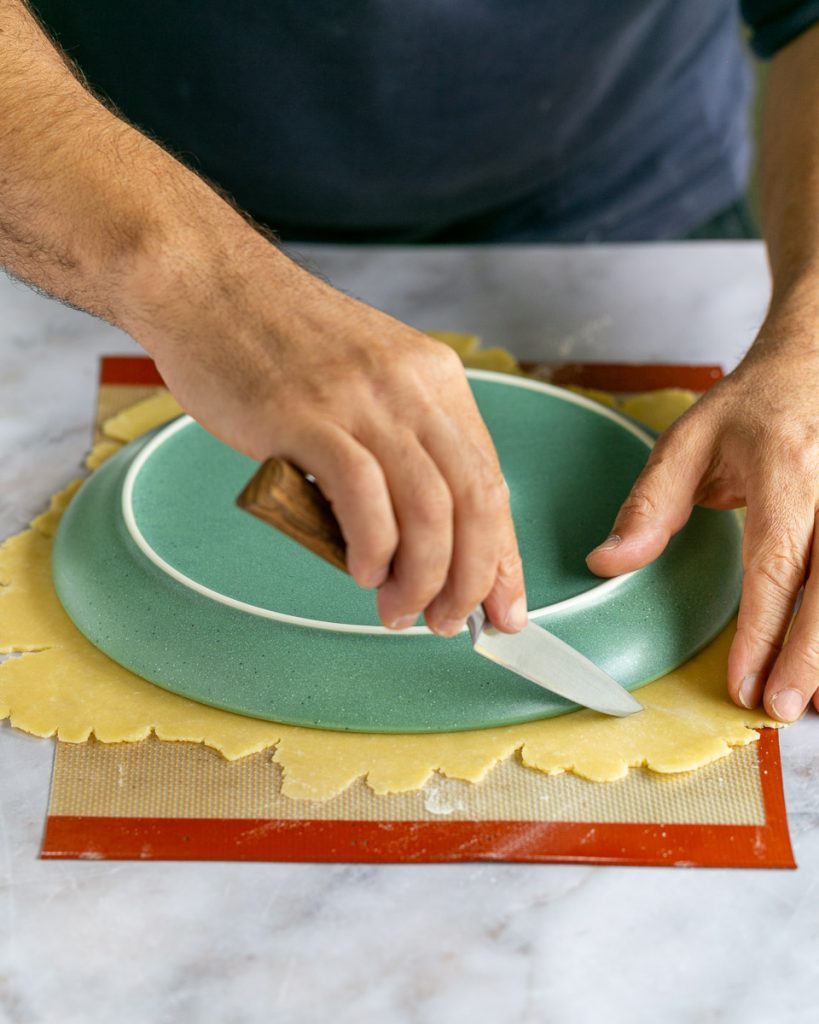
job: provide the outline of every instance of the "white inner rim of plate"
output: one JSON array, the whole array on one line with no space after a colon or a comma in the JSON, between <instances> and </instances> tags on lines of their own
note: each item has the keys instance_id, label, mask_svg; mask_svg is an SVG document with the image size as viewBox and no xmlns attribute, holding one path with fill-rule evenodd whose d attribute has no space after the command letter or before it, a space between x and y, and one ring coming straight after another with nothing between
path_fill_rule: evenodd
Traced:
<instances>
[{"instance_id":1,"label":"white inner rim of plate","mask_svg":"<svg viewBox=\"0 0 819 1024\"><path fill-rule=\"evenodd\" d=\"M189 416L183 416L158 433L140 452L130 467L123 483L121 506L125 525L133 541L147 558L170 577L204 597L252 615L306 628L347 633L390 636L398 638L415 635L432 635L427 626L416 626L397 632L381 626L332 622L298 616L250 604L209 588L181 572L159 555L150 545L138 526L133 507L134 488L140 471L160 446L195 421ZM468 370L466 375L472 379L499 383L506 386L538 391L583 407L602 417L613 421L651 448L654 442L650 434L612 410L585 397L545 383L490 371ZM603 581L582 594L529 611L529 619L541 619L572 610L579 611L599 602L625 583L634 573Z\"/></svg>"}]
</instances>

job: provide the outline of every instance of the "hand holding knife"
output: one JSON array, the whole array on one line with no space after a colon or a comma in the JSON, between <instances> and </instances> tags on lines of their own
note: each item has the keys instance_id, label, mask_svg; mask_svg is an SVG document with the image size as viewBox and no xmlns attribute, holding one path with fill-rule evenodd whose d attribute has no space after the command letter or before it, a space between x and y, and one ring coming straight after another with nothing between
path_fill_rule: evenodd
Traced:
<instances>
[{"instance_id":1,"label":"hand holding knife","mask_svg":"<svg viewBox=\"0 0 819 1024\"><path fill-rule=\"evenodd\" d=\"M628 716L643 708L625 688L579 652L531 620L518 634L506 634L489 625L483 606L479 606L469 615L467 623L475 652L567 700L612 716ZM346 571L346 545L331 506L316 484L290 463L279 459L268 459L260 467L236 501L240 507L280 530L339 569Z\"/></svg>"}]
</instances>

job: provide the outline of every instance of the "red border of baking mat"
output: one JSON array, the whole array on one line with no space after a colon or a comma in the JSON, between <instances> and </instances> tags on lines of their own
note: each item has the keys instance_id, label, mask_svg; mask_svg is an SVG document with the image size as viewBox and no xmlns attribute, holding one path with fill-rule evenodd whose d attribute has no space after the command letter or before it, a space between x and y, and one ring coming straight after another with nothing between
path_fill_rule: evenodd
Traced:
<instances>
[{"instance_id":1,"label":"red border of baking mat","mask_svg":"<svg viewBox=\"0 0 819 1024\"><path fill-rule=\"evenodd\" d=\"M758 767L765 814L763 825L478 821L389 821L131 818L49 815L41 855L45 858L76 858L390 863L479 861L572 862L630 865L794 868L783 790L777 731L762 730L758 746ZM723 375L719 367L601 364L541 365L531 369L555 382L619 391L639 391L672 386L704 390ZM144 357L107 357L102 360L100 384L160 386L163 382L152 362Z\"/></svg>"},{"instance_id":2,"label":"red border of baking mat","mask_svg":"<svg viewBox=\"0 0 819 1024\"><path fill-rule=\"evenodd\" d=\"M763 730L757 749L765 815L764 825L697 825L488 821L394 821L138 818L78 816L49 816L41 855L45 858L401 863L479 861L566 862L652 866L763 867L795 868L787 826L776 730Z\"/></svg>"}]
</instances>

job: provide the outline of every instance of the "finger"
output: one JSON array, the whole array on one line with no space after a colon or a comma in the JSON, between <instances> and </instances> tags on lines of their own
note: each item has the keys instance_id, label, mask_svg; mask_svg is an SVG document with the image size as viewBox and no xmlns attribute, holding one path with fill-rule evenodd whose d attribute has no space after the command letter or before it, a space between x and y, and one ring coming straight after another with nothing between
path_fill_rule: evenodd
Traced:
<instances>
[{"instance_id":1,"label":"finger","mask_svg":"<svg viewBox=\"0 0 819 1024\"><path fill-rule=\"evenodd\" d=\"M819 563L817 555L817 531L814 527L813 548L813 568L805 585L802 601L784 647L771 672L764 691L764 705L770 716L784 722L792 722L800 716L819 687L819 572L815 571Z\"/></svg>"},{"instance_id":2,"label":"finger","mask_svg":"<svg viewBox=\"0 0 819 1024\"><path fill-rule=\"evenodd\" d=\"M502 629L514 631L525 625L526 607L522 571L510 508L508 491L490 438L485 429L473 430L477 436L474 442L451 424L438 422L434 431L422 437L445 478L452 494L454 523L453 554L445 586L425 612L429 627L441 635L452 636L463 628L465 618L495 590L490 618ZM497 585L501 565L503 566L502 585Z\"/></svg>"},{"instance_id":3,"label":"finger","mask_svg":"<svg viewBox=\"0 0 819 1024\"><path fill-rule=\"evenodd\" d=\"M815 514L813 496L795 489L793 483L763 468L760 473L761 485L749 487L748 506L743 544L744 579L736 634L728 658L728 690L733 700L741 706L752 708L759 704L767 677L781 651L796 599L806 574Z\"/></svg>"},{"instance_id":4,"label":"finger","mask_svg":"<svg viewBox=\"0 0 819 1024\"><path fill-rule=\"evenodd\" d=\"M586 562L593 573L602 576L614 576L640 568L652 561L664 550L671 536L683 527L691 514L697 491L710 459L710 453L702 443L683 443L680 433L672 431L657 443L645 468L638 478L620 509L609 537L589 554Z\"/></svg>"},{"instance_id":5,"label":"finger","mask_svg":"<svg viewBox=\"0 0 819 1024\"><path fill-rule=\"evenodd\" d=\"M414 624L421 613L444 587L452 556L453 520L453 501L448 487L436 464L414 435L409 433L379 432L372 449L384 471L398 525L398 544L388 579L378 591L378 610L383 623L390 628L401 629Z\"/></svg>"},{"instance_id":6,"label":"finger","mask_svg":"<svg viewBox=\"0 0 819 1024\"><path fill-rule=\"evenodd\" d=\"M387 579L390 565L398 543L398 528L386 480L380 465L371 452L343 430L334 428L299 432L297 444L286 455L304 471L314 476L319 487L332 506L347 546L347 564L349 572L361 587L378 587Z\"/></svg>"},{"instance_id":7,"label":"finger","mask_svg":"<svg viewBox=\"0 0 819 1024\"><path fill-rule=\"evenodd\" d=\"M528 613L522 564L516 537L513 527L506 536L492 589L483 602L488 616L493 625L505 632L516 632L524 628L528 622Z\"/></svg>"}]
</instances>

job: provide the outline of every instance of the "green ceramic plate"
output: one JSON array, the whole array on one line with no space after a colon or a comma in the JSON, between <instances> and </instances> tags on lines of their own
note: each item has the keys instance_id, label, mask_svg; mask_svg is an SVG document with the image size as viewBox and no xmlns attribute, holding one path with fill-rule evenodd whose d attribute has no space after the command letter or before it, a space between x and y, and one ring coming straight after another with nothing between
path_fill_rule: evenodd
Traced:
<instances>
[{"instance_id":1,"label":"green ceramic plate","mask_svg":"<svg viewBox=\"0 0 819 1024\"><path fill-rule=\"evenodd\" d=\"M64 516L55 542L53 568L57 592L74 623L101 650L142 677L194 700L255 717L322 728L383 732L451 731L509 724L566 713L575 706L473 654L467 633L444 641L420 626L398 636L378 626L373 593L359 590L351 579L236 507L233 501L257 467L184 417L124 448L85 482ZM588 572L583 558L606 534L622 499L645 462L653 439L641 426L583 398L543 384L491 373L471 372L472 389L498 449L511 498L527 579L530 615L633 689L678 666L715 636L735 612L741 584L740 529L734 514L698 510L658 562L632 575L603 582Z\"/></svg>"}]
</instances>

